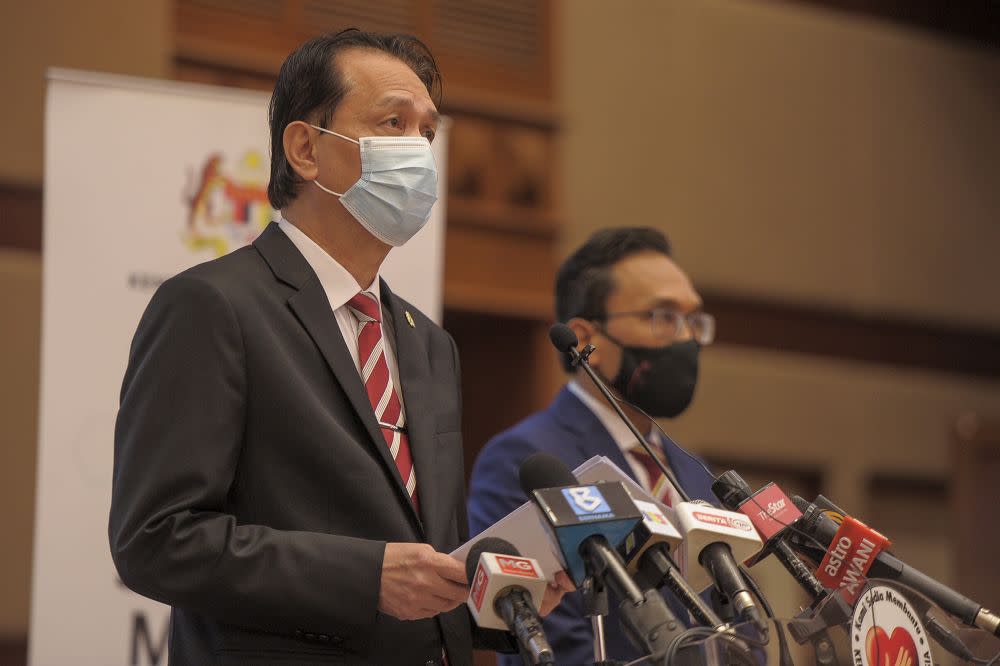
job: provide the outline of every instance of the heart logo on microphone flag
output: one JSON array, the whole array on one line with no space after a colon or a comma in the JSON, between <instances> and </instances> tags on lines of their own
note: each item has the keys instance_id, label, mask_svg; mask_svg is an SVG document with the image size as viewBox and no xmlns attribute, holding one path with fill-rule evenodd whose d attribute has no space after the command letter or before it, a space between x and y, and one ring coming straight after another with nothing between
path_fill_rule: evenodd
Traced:
<instances>
[{"instance_id":1,"label":"heart logo on microphone flag","mask_svg":"<svg viewBox=\"0 0 1000 666\"><path fill-rule=\"evenodd\" d=\"M903 627L896 627L890 637L881 626L874 626L869 629L866 641L866 651L869 662L872 666L917 666L917 649L912 637Z\"/></svg>"},{"instance_id":2,"label":"heart logo on microphone flag","mask_svg":"<svg viewBox=\"0 0 1000 666\"><path fill-rule=\"evenodd\" d=\"M911 605L906 595L907 591L887 585L880 585L867 588L857 602L850 622L851 646L854 666L925 666L935 663L931 649L931 643L918 613Z\"/></svg>"}]
</instances>

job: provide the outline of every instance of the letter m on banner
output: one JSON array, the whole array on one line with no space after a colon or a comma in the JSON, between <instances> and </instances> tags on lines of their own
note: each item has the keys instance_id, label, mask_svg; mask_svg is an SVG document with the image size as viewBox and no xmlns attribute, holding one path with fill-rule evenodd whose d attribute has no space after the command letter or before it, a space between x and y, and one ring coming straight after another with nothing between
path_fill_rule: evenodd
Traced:
<instances>
[{"instance_id":1,"label":"letter m on banner","mask_svg":"<svg viewBox=\"0 0 1000 666\"><path fill-rule=\"evenodd\" d=\"M129 666L156 666L161 664L161 660L166 654L167 641L169 630L169 621L164 628L159 640L154 642L145 613L136 611L133 615L133 623L131 635L131 644Z\"/></svg>"}]
</instances>

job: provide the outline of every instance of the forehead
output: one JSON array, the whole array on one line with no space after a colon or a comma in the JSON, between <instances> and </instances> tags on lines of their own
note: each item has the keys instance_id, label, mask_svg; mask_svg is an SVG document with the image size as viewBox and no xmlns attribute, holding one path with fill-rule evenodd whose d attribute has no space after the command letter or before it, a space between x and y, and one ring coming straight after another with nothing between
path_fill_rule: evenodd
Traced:
<instances>
[{"instance_id":1,"label":"forehead","mask_svg":"<svg viewBox=\"0 0 1000 666\"><path fill-rule=\"evenodd\" d=\"M341 103L365 108L403 104L423 113L437 114L436 108L424 84L407 64L389 54L373 49L353 48L336 55L335 64L346 83L347 91Z\"/></svg>"},{"instance_id":2,"label":"forehead","mask_svg":"<svg viewBox=\"0 0 1000 666\"><path fill-rule=\"evenodd\" d=\"M614 288L608 298L608 310L626 310L650 307L663 302L673 302L684 308L696 308L700 303L700 299L686 273L670 258L658 252L648 251L628 256L612 266L611 271L614 282Z\"/></svg>"}]
</instances>

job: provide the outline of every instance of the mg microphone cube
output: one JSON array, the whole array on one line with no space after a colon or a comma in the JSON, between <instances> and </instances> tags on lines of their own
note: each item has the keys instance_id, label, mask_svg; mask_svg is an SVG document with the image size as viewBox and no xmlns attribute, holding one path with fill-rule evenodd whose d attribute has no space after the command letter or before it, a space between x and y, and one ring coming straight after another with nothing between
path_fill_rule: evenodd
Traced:
<instances>
[{"instance_id":1,"label":"mg microphone cube","mask_svg":"<svg viewBox=\"0 0 1000 666\"><path fill-rule=\"evenodd\" d=\"M482 553L471 586L470 594L467 604L477 626L508 631L508 626L495 610L495 601L513 588L522 588L529 593L537 610L541 603L548 583L537 561L531 558L491 553Z\"/></svg>"}]
</instances>

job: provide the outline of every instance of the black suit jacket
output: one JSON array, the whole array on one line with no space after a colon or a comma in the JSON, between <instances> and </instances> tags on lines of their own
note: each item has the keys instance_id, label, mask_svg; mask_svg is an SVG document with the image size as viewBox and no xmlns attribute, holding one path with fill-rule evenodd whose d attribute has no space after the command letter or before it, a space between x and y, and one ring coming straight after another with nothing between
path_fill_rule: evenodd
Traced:
<instances>
[{"instance_id":1,"label":"black suit jacket","mask_svg":"<svg viewBox=\"0 0 1000 666\"><path fill-rule=\"evenodd\" d=\"M453 665L471 664L472 632L465 606L432 619L404 623L376 610L385 542L426 542L447 553L467 538L460 425L459 361L452 337L381 283L383 311L393 322L398 367L422 514L414 511L381 434L361 380L317 276L285 234L272 223L252 245L186 271L165 282L153 296L133 339L115 432L115 456L109 534L113 558L124 583L137 592L173 606L170 641L172 664L265 663L423 664L439 659L443 640ZM506 641L492 634L483 646L508 647Z\"/></svg>"}]
</instances>

